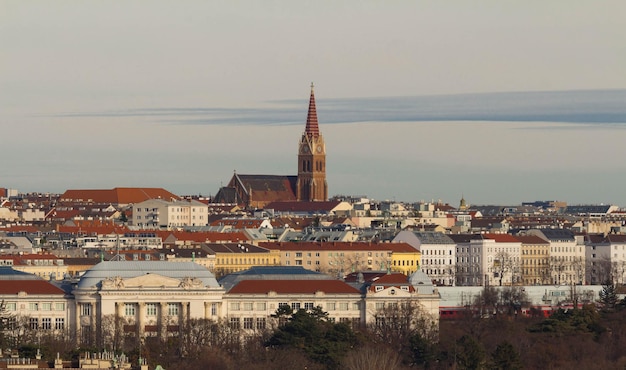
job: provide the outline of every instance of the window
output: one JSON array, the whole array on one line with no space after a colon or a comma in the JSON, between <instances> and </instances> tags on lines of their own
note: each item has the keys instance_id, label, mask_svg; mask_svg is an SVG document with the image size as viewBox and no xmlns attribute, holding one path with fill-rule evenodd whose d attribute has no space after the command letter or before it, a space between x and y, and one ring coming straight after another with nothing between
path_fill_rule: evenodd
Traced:
<instances>
[{"instance_id":1,"label":"window","mask_svg":"<svg viewBox=\"0 0 626 370\"><path fill-rule=\"evenodd\" d=\"M301 308L301 304L298 302L293 302L292 304L291 302L291 307L294 312L299 310Z\"/></svg>"},{"instance_id":2,"label":"window","mask_svg":"<svg viewBox=\"0 0 626 370\"><path fill-rule=\"evenodd\" d=\"M38 318L29 318L29 325L30 329L38 329Z\"/></svg>"},{"instance_id":3,"label":"window","mask_svg":"<svg viewBox=\"0 0 626 370\"><path fill-rule=\"evenodd\" d=\"M358 311L360 309L360 305L359 302L354 302L352 305L352 310Z\"/></svg>"},{"instance_id":4,"label":"window","mask_svg":"<svg viewBox=\"0 0 626 370\"><path fill-rule=\"evenodd\" d=\"M81 306L81 311L82 315L86 316L90 316L91 314L92 308L92 304L90 303L83 303Z\"/></svg>"},{"instance_id":5,"label":"window","mask_svg":"<svg viewBox=\"0 0 626 370\"><path fill-rule=\"evenodd\" d=\"M376 310L380 310L384 309L385 304L383 303L385 302L377 302L375 308L376 306Z\"/></svg>"},{"instance_id":6,"label":"window","mask_svg":"<svg viewBox=\"0 0 626 370\"><path fill-rule=\"evenodd\" d=\"M376 286L375 288L376 292L378 292L384 290L384 287L382 286Z\"/></svg>"},{"instance_id":7,"label":"window","mask_svg":"<svg viewBox=\"0 0 626 370\"><path fill-rule=\"evenodd\" d=\"M42 318L42 322L41 329L46 330L51 330L52 328L52 319L50 318Z\"/></svg>"},{"instance_id":8,"label":"window","mask_svg":"<svg viewBox=\"0 0 626 370\"><path fill-rule=\"evenodd\" d=\"M262 330L266 328L266 318L256 318L256 329L261 330Z\"/></svg>"},{"instance_id":9,"label":"window","mask_svg":"<svg viewBox=\"0 0 626 370\"><path fill-rule=\"evenodd\" d=\"M55 303L55 310L58 311L64 311L65 309L65 303Z\"/></svg>"},{"instance_id":10,"label":"window","mask_svg":"<svg viewBox=\"0 0 626 370\"><path fill-rule=\"evenodd\" d=\"M34 303L33 302L29 303L29 310L32 311L38 311L39 307L38 303Z\"/></svg>"},{"instance_id":11,"label":"window","mask_svg":"<svg viewBox=\"0 0 626 370\"><path fill-rule=\"evenodd\" d=\"M314 303L312 302L305 302L304 305L304 309L307 310L312 310L314 307Z\"/></svg>"},{"instance_id":12,"label":"window","mask_svg":"<svg viewBox=\"0 0 626 370\"><path fill-rule=\"evenodd\" d=\"M63 330L65 329L64 322L64 318L56 318L55 321L55 329L58 330Z\"/></svg>"},{"instance_id":13,"label":"window","mask_svg":"<svg viewBox=\"0 0 626 370\"><path fill-rule=\"evenodd\" d=\"M45 311L51 311L52 309L52 304L50 303L42 303L42 310Z\"/></svg>"},{"instance_id":14,"label":"window","mask_svg":"<svg viewBox=\"0 0 626 370\"><path fill-rule=\"evenodd\" d=\"M296 258L301 258L302 256L302 252L296 252L295 254Z\"/></svg>"},{"instance_id":15,"label":"window","mask_svg":"<svg viewBox=\"0 0 626 370\"><path fill-rule=\"evenodd\" d=\"M239 329L240 327L240 319L237 317L231 317L229 323L229 327L232 329Z\"/></svg>"},{"instance_id":16,"label":"window","mask_svg":"<svg viewBox=\"0 0 626 370\"><path fill-rule=\"evenodd\" d=\"M231 310L235 311L239 311L240 309L240 303L238 302L231 302L230 307Z\"/></svg>"},{"instance_id":17,"label":"window","mask_svg":"<svg viewBox=\"0 0 626 370\"><path fill-rule=\"evenodd\" d=\"M157 314L157 304L155 303L147 303L146 306L146 315L149 316L156 316Z\"/></svg>"},{"instance_id":18,"label":"window","mask_svg":"<svg viewBox=\"0 0 626 370\"><path fill-rule=\"evenodd\" d=\"M131 317L135 316L136 312L136 308L135 304L128 304L128 303L124 305L125 309L125 316L129 316Z\"/></svg>"},{"instance_id":19,"label":"window","mask_svg":"<svg viewBox=\"0 0 626 370\"><path fill-rule=\"evenodd\" d=\"M336 310L336 303L334 302L329 302L331 303L327 303L327 309L328 311L332 311Z\"/></svg>"},{"instance_id":20,"label":"window","mask_svg":"<svg viewBox=\"0 0 626 370\"><path fill-rule=\"evenodd\" d=\"M259 311L265 311L266 309L266 303L264 302L257 302L256 306L256 310Z\"/></svg>"},{"instance_id":21,"label":"window","mask_svg":"<svg viewBox=\"0 0 626 370\"><path fill-rule=\"evenodd\" d=\"M212 303L211 306L211 314L212 316L216 316L217 314L217 303Z\"/></svg>"},{"instance_id":22,"label":"window","mask_svg":"<svg viewBox=\"0 0 626 370\"><path fill-rule=\"evenodd\" d=\"M340 302L339 305L339 310L345 311L348 310L348 303L346 302Z\"/></svg>"},{"instance_id":23,"label":"window","mask_svg":"<svg viewBox=\"0 0 626 370\"><path fill-rule=\"evenodd\" d=\"M252 311L253 309L253 302L244 302L243 305L243 310L248 311Z\"/></svg>"},{"instance_id":24,"label":"window","mask_svg":"<svg viewBox=\"0 0 626 370\"><path fill-rule=\"evenodd\" d=\"M16 304L15 302L5 303L5 310L10 311L16 311Z\"/></svg>"},{"instance_id":25,"label":"window","mask_svg":"<svg viewBox=\"0 0 626 370\"><path fill-rule=\"evenodd\" d=\"M177 316L179 313L179 304L175 303L168 303L168 315L171 316Z\"/></svg>"},{"instance_id":26,"label":"window","mask_svg":"<svg viewBox=\"0 0 626 370\"><path fill-rule=\"evenodd\" d=\"M247 317L243 319L243 328L246 329L253 329L254 327L254 325L253 318L249 317Z\"/></svg>"}]
</instances>

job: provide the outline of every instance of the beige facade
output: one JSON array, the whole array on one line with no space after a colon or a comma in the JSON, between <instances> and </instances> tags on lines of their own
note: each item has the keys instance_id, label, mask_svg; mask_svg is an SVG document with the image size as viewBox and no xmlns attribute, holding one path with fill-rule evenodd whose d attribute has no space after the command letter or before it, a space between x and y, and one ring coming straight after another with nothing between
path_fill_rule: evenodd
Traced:
<instances>
[{"instance_id":1,"label":"beige facade","mask_svg":"<svg viewBox=\"0 0 626 370\"><path fill-rule=\"evenodd\" d=\"M132 224L138 227L147 229L164 228L171 228L191 226L208 226L208 205L194 200L178 200L168 201L161 199L151 199L140 203L133 205Z\"/></svg>"}]
</instances>

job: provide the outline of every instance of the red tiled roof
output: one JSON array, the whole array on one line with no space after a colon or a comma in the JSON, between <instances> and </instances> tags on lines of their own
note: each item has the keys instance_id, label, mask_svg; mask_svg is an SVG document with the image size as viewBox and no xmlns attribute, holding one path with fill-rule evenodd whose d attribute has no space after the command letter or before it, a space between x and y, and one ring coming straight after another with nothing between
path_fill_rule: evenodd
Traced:
<instances>
[{"instance_id":1,"label":"red tiled roof","mask_svg":"<svg viewBox=\"0 0 626 370\"><path fill-rule=\"evenodd\" d=\"M359 290L339 280L243 280L233 287L227 294L266 294L272 291L278 294L314 294L319 291L329 294L360 294Z\"/></svg>"},{"instance_id":2,"label":"red tiled roof","mask_svg":"<svg viewBox=\"0 0 626 370\"><path fill-rule=\"evenodd\" d=\"M313 202L299 201L276 201L268 204L263 208L268 209L272 209L276 211L283 212L301 212L330 211L339 205L342 201L317 201Z\"/></svg>"},{"instance_id":3,"label":"red tiled roof","mask_svg":"<svg viewBox=\"0 0 626 370\"><path fill-rule=\"evenodd\" d=\"M612 243L626 243L626 235L622 235L611 234L607 235L607 237L608 241Z\"/></svg>"},{"instance_id":4,"label":"red tiled roof","mask_svg":"<svg viewBox=\"0 0 626 370\"><path fill-rule=\"evenodd\" d=\"M521 242L514 236L509 234L481 234L485 239L489 239L494 240L499 243L517 243Z\"/></svg>"},{"instance_id":5,"label":"red tiled roof","mask_svg":"<svg viewBox=\"0 0 626 370\"><path fill-rule=\"evenodd\" d=\"M372 281L372 285L409 285L408 279L406 275L399 273L392 273L390 274L385 274L378 279Z\"/></svg>"},{"instance_id":6,"label":"red tiled roof","mask_svg":"<svg viewBox=\"0 0 626 370\"><path fill-rule=\"evenodd\" d=\"M162 188L115 188L113 189L90 189L68 190L60 196L60 200L66 202L75 202L109 204L126 204L142 202L146 200L159 198L168 200L173 199L180 200L178 196Z\"/></svg>"},{"instance_id":7,"label":"red tiled roof","mask_svg":"<svg viewBox=\"0 0 626 370\"><path fill-rule=\"evenodd\" d=\"M516 238L523 244L537 244L548 245L551 244L547 241L535 235L517 235Z\"/></svg>"},{"instance_id":8,"label":"red tiled roof","mask_svg":"<svg viewBox=\"0 0 626 370\"><path fill-rule=\"evenodd\" d=\"M29 294L52 294L65 295L64 291L44 280L0 280L0 294L17 294L22 291L23 291Z\"/></svg>"},{"instance_id":9,"label":"red tiled roof","mask_svg":"<svg viewBox=\"0 0 626 370\"><path fill-rule=\"evenodd\" d=\"M319 137L319 129L316 108L314 92L314 87L311 83L311 88L309 105L306 123L305 130L305 134L309 137Z\"/></svg>"},{"instance_id":10,"label":"red tiled roof","mask_svg":"<svg viewBox=\"0 0 626 370\"><path fill-rule=\"evenodd\" d=\"M231 226L235 229L242 229L247 228L252 229L256 229L260 228L264 220L258 219L220 219L212 222L210 226L221 226L226 225Z\"/></svg>"}]
</instances>

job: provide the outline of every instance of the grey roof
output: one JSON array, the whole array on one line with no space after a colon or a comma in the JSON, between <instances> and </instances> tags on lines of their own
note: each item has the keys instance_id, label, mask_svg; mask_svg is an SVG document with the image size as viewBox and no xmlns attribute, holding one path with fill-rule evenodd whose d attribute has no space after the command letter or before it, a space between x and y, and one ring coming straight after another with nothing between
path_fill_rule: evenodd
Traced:
<instances>
[{"instance_id":1,"label":"grey roof","mask_svg":"<svg viewBox=\"0 0 626 370\"><path fill-rule=\"evenodd\" d=\"M10 266L0 266L0 280L43 280L43 279L33 274L15 270Z\"/></svg>"},{"instance_id":2,"label":"grey roof","mask_svg":"<svg viewBox=\"0 0 626 370\"><path fill-rule=\"evenodd\" d=\"M227 292L238 283L243 280L325 280L332 279L330 276L314 271L306 269L300 266L256 266L249 269L229 274L220 279L219 282Z\"/></svg>"},{"instance_id":3,"label":"grey roof","mask_svg":"<svg viewBox=\"0 0 626 370\"><path fill-rule=\"evenodd\" d=\"M416 289L418 293L429 294L434 294L434 286L430 278L420 269L409 276L409 283Z\"/></svg>"},{"instance_id":4,"label":"grey roof","mask_svg":"<svg viewBox=\"0 0 626 370\"><path fill-rule=\"evenodd\" d=\"M575 237L574 233L570 230L566 229L539 229L547 239L551 241L574 241Z\"/></svg>"},{"instance_id":5,"label":"grey roof","mask_svg":"<svg viewBox=\"0 0 626 370\"><path fill-rule=\"evenodd\" d=\"M455 241L445 234L438 232L414 232L415 236L420 240L421 244L455 244Z\"/></svg>"},{"instance_id":6,"label":"grey roof","mask_svg":"<svg viewBox=\"0 0 626 370\"><path fill-rule=\"evenodd\" d=\"M177 279L189 278L196 278L202 281L203 286L211 288L218 288L219 284L212 273L204 267L192 262L145 261L104 261L99 263L87 271L81 278L78 284L78 288L83 289L87 289L99 286L102 280L109 278L118 277L126 279L141 276L149 273Z\"/></svg>"}]
</instances>

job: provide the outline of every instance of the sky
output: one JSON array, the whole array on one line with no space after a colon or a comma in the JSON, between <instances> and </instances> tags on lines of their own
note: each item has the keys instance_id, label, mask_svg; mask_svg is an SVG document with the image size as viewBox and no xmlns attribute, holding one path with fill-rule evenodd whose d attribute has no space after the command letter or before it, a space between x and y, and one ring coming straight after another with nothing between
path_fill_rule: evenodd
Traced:
<instances>
[{"instance_id":1,"label":"sky","mask_svg":"<svg viewBox=\"0 0 626 370\"><path fill-rule=\"evenodd\" d=\"M457 204L462 195L470 204L513 204L536 200L562 200L571 204L607 203L625 206L626 154L626 28L623 24L626 1L395 1L180 1L4 1L0 4L0 186L24 191L61 192L70 189L131 186L162 187L178 194L214 194L234 173L295 175L297 145L305 123L310 83L314 81L320 127L327 144L327 174L330 194L364 195L378 200L393 199L402 201L437 200Z\"/></svg>"}]
</instances>

